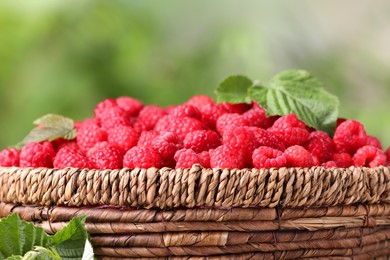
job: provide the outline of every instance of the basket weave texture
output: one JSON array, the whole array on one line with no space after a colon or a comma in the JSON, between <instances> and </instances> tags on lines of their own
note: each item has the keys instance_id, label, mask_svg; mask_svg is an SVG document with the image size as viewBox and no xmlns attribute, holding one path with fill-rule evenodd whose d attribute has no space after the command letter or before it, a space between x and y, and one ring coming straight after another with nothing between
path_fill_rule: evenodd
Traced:
<instances>
[{"instance_id":1,"label":"basket weave texture","mask_svg":"<svg viewBox=\"0 0 390 260\"><path fill-rule=\"evenodd\" d=\"M0 168L0 218L17 211L24 220L32 221L41 226L49 233L55 233L68 223L73 216L87 215L86 228L90 234L96 255L103 259L145 258L152 257L187 259L187 257L217 259L296 259L300 258L349 259L371 259L390 255L390 167L369 168L327 169L320 167L307 168L253 169L234 170L224 169L205 169L196 165L190 169L133 169L110 170L66 169Z\"/></svg>"}]
</instances>

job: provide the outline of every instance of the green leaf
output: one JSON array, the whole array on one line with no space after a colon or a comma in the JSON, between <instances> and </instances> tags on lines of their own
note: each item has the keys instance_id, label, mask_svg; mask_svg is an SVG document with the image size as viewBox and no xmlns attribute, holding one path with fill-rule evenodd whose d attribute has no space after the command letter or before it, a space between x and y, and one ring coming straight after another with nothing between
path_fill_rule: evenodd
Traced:
<instances>
[{"instance_id":1,"label":"green leaf","mask_svg":"<svg viewBox=\"0 0 390 260\"><path fill-rule=\"evenodd\" d=\"M249 103L252 101L248 95L248 88L253 85L253 82L248 78L244 76L240 75L234 75L236 76L231 76L224 80L216 89L217 99L218 102L243 103Z\"/></svg>"},{"instance_id":2,"label":"green leaf","mask_svg":"<svg viewBox=\"0 0 390 260\"><path fill-rule=\"evenodd\" d=\"M285 115L293 113L297 115L297 117L308 125L317 129L325 131L331 135L334 133L338 113L339 101L337 97L325 91L323 83L306 71L300 70L288 70L280 73L273 78L265 85L255 85L249 88L248 92L251 99L257 102L267 110L267 115Z\"/></svg>"},{"instance_id":3,"label":"green leaf","mask_svg":"<svg viewBox=\"0 0 390 260\"><path fill-rule=\"evenodd\" d=\"M76 138L76 131L74 128L74 123L72 119L64 117L59 115L53 114L48 114L34 121L37 127L31 130L29 134L19 143L15 146L20 149L25 145L30 142L35 142L50 141L54 140L58 138L63 138L69 140Z\"/></svg>"},{"instance_id":4,"label":"green leaf","mask_svg":"<svg viewBox=\"0 0 390 260\"><path fill-rule=\"evenodd\" d=\"M36 246L41 246L48 247L53 245L53 240L50 236L45 233L43 229L25 221L21 220L18 214L14 213L14 214L0 220L0 260L12 256L22 256L33 249Z\"/></svg>"},{"instance_id":5,"label":"green leaf","mask_svg":"<svg viewBox=\"0 0 390 260\"><path fill-rule=\"evenodd\" d=\"M68 225L53 236L54 243L56 244L56 249L63 260L64 259L82 259L86 242L88 239L88 234L84 226L85 221L87 217L77 217L72 219Z\"/></svg>"}]
</instances>

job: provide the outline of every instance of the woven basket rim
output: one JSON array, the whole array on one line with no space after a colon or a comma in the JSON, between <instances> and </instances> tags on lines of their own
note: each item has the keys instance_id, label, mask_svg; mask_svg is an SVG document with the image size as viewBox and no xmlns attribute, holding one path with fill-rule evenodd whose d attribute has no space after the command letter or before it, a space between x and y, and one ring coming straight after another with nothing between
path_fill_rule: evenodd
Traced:
<instances>
[{"instance_id":1,"label":"woven basket rim","mask_svg":"<svg viewBox=\"0 0 390 260\"><path fill-rule=\"evenodd\" d=\"M191 169L152 168L146 169L134 168L136 169L97 170L70 168L63 169L37 168L0 167L0 202L51 206L52 205L87 206L106 205L142 208L181 208L210 207L219 208L242 207L310 207L342 205L349 205L359 203L369 204L390 202L390 167L384 166L373 168L362 167L334 168L315 167L307 168L235 169L205 168L195 164Z\"/></svg>"}]
</instances>

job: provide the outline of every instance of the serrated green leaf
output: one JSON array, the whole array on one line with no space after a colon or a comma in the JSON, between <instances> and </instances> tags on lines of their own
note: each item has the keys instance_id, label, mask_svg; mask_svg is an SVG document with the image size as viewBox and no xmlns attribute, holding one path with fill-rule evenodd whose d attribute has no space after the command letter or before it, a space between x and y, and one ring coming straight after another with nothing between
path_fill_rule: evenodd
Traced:
<instances>
[{"instance_id":1,"label":"serrated green leaf","mask_svg":"<svg viewBox=\"0 0 390 260\"><path fill-rule=\"evenodd\" d=\"M317 129L325 131L331 135L334 133L338 113L339 101L337 97L325 91L323 83L306 71L300 70L289 70L280 73L273 78L265 85L258 85L250 87L248 91L250 97L264 107L267 111L267 115L286 115L292 113L296 114L299 119L303 121L308 125Z\"/></svg>"},{"instance_id":2,"label":"serrated green leaf","mask_svg":"<svg viewBox=\"0 0 390 260\"><path fill-rule=\"evenodd\" d=\"M248 88L253 85L253 82L248 78L244 76L240 75L234 75L236 76L231 76L225 79L216 89L217 99L218 102L243 103L249 103L252 101L248 95Z\"/></svg>"},{"instance_id":3,"label":"serrated green leaf","mask_svg":"<svg viewBox=\"0 0 390 260\"><path fill-rule=\"evenodd\" d=\"M58 138L63 138L69 140L76 138L76 131L74 128L74 123L72 119L64 117L59 115L53 114L48 114L34 121L34 124L38 125L36 128L32 129L28 135L19 143L15 147L21 149L25 145L30 142L35 142L50 141L54 140Z\"/></svg>"},{"instance_id":4,"label":"serrated green leaf","mask_svg":"<svg viewBox=\"0 0 390 260\"><path fill-rule=\"evenodd\" d=\"M48 247L53 245L53 239L43 231L43 229L25 221L21 220L18 214L14 213L14 214L0 220L0 260L12 256L22 256L33 249L35 245L36 246L41 246Z\"/></svg>"},{"instance_id":5,"label":"serrated green leaf","mask_svg":"<svg viewBox=\"0 0 390 260\"><path fill-rule=\"evenodd\" d=\"M56 233L53 237L54 241L56 245L56 249L63 260L64 259L82 259L84 251L85 244L88 239L88 234L84 226L85 221L87 217L77 217L72 219L68 225L60 231Z\"/></svg>"},{"instance_id":6,"label":"serrated green leaf","mask_svg":"<svg viewBox=\"0 0 390 260\"><path fill-rule=\"evenodd\" d=\"M33 123L36 125L40 125L48 127L57 128L62 128L71 130L74 126L74 123L72 119L60 115L54 114L48 114L44 116L35 120Z\"/></svg>"}]
</instances>

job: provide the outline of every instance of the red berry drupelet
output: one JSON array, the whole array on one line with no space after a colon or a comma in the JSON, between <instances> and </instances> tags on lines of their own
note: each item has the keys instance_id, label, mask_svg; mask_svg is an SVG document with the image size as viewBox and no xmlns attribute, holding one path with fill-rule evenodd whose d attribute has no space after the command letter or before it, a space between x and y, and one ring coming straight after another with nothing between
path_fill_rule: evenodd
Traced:
<instances>
[{"instance_id":1,"label":"red berry drupelet","mask_svg":"<svg viewBox=\"0 0 390 260\"><path fill-rule=\"evenodd\" d=\"M297 118L295 114L291 114L278 118L273 125L270 130L273 133L283 142L286 147L289 147L295 145L303 145L306 140L307 140L309 136L309 132L306 128L305 124Z\"/></svg>"},{"instance_id":2,"label":"red berry drupelet","mask_svg":"<svg viewBox=\"0 0 390 260\"><path fill-rule=\"evenodd\" d=\"M122 163L123 155L121 151L113 146L107 142L101 142L99 143L98 143L92 148L87 152L87 157L90 163L91 168L96 169L118 169L122 168Z\"/></svg>"},{"instance_id":3,"label":"red berry drupelet","mask_svg":"<svg viewBox=\"0 0 390 260\"><path fill-rule=\"evenodd\" d=\"M7 167L11 167L13 166L18 167L19 165L20 156L20 152L18 149L14 148L6 148L0 152L0 166Z\"/></svg>"},{"instance_id":4,"label":"red berry drupelet","mask_svg":"<svg viewBox=\"0 0 390 260\"><path fill-rule=\"evenodd\" d=\"M95 122L94 120L89 119L84 121L80 127L77 132L77 138L76 136L77 143L80 148L82 152L87 153L89 149L91 149L96 144L107 140L107 132L99 127Z\"/></svg>"},{"instance_id":5,"label":"red berry drupelet","mask_svg":"<svg viewBox=\"0 0 390 260\"><path fill-rule=\"evenodd\" d=\"M184 140L187 134L194 131L199 130L201 130L205 128L201 121L194 119L196 118L186 117L179 117L169 116L169 115L160 119L157 123L154 129L160 133L167 132L171 132L178 136L181 140Z\"/></svg>"},{"instance_id":6,"label":"red berry drupelet","mask_svg":"<svg viewBox=\"0 0 390 260\"><path fill-rule=\"evenodd\" d=\"M359 148L353 156L352 158L354 166L359 167L370 167L372 168L380 166L385 164L386 162L386 156L384 152L380 149L374 146L364 146L360 148Z\"/></svg>"},{"instance_id":7,"label":"red berry drupelet","mask_svg":"<svg viewBox=\"0 0 390 260\"><path fill-rule=\"evenodd\" d=\"M244 154L240 151L237 151L230 148L224 145L221 145L215 149L210 151L210 167L213 168L221 168L238 169L242 169L247 167Z\"/></svg>"},{"instance_id":8,"label":"red berry drupelet","mask_svg":"<svg viewBox=\"0 0 390 260\"><path fill-rule=\"evenodd\" d=\"M112 129L108 131L108 142L113 146L120 150L120 151L124 153L131 148L137 145L138 140L139 136L137 132L131 127L127 126L117 126Z\"/></svg>"},{"instance_id":9,"label":"red berry drupelet","mask_svg":"<svg viewBox=\"0 0 390 260\"><path fill-rule=\"evenodd\" d=\"M335 153L335 146L333 141L331 137L326 133L322 131L315 131L310 133L309 137L304 146L313 156L316 156L320 163L323 163L331 159L333 154Z\"/></svg>"},{"instance_id":10,"label":"red berry drupelet","mask_svg":"<svg viewBox=\"0 0 390 260\"><path fill-rule=\"evenodd\" d=\"M142 147L136 146L127 151L127 152L124 157L123 161L123 165L124 167L133 169L137 167L146 169L151 167L160 168L162 167L161 162L161 157L157 150L154 149L149 147Z\"/></svg>"},{"instance_id":11,"label":"red berry drupelet","mask_svg":"<svg viewBox=\"0 0 390 260\"><path fill-rule=\"evenodd\" d=\"M138 115L140 111L143 107L143 103L138 100L130 97L125 96L123 97L118 97L116 100L117 105L129 115L129 116L134 117Z\"/></svg>"},{"instance_id":12,"label":"red berry drupelet","mask_svg":"<svg viewBox=\"0 0 390 260\"><path fill-rule=\"evenodd\" d=\"M273 167L276 168L286 167L287 165L287 159L283 152L269 147L263 146L261 146L254 151L252 157L253 162L253 166L257 168L264 168L269 169Z\"/></svg>"},{"instance_id":13,"label":"red berry drupelet","mask_svg":"<svg viewBox=\"0 0 390 260\"><path fill-rule=\"evenodd\" d=\"M339 125L336 129L333 139L336 146L337 152L346 152L352 155L362 146L366 145L367 141L367 135L363 125L359 122L354 120L346 120Z\"/></svg>"},{"instance_id":14,"label":"red berry drupelet","mask_svg":"<svg viewBox=\"0 0 390 260\"><path fill-rule=\"evenodd\" d=\"M209 130L197 130L187 134L184 140L184 147L188 149L191 149L198 153L212 149L216 148L221 145L221 138L215 131Z\"/></svg>"},{"instance_id":15,"label":"red berry drupelet","mask_svg":"<svg viewBox=\"0 0 390 260\"><path fill-rule=\"evenodd\" d=\"M136 121L134 124L134 128L140 133L144 131L153 130L156 124L160 119L166 115L166 113L164 109L158 106L154 105L147 105L140 111Z\"/></svg>"},{"instance_id":16,"label":"red berry drupelet","mask_svg":"<svg viewBox=\"0 0 390 260\"><path fill-rule=\"evenodd\" d=\"M288 167L299 167L308 168L314 166L315 163L312 156L309 151L307 151L304 147L297 145L287 148L284 152L285 157L286 155L287 163Z\"/></svg>"},{"instance_id":17,"label":"red berry drupelet","mask_svg":"<svg viewBox=\"0 0 390 260\"><path fill-rule=\"evenodd\" d=\"M41 143L31 142L22 148L20 155L20 167L33 167L37 168L42 167L50 168L53 167L53 160L55 153L53 146L50 142L45 142Z\"/></svg>"},{"instance_id":18,"label":"red berry drupelet","mask_svg":"<svg viewBox=\"0 0 390 260\"><path fill-rule=\"evenodd\" d=\"M56 155L54 158L53 164L54 168L62 169L65 168L69 167L78 168L91 168L91 166L87 158L84 153L77 149L68 147L63 147L58 150Z\"/></svg>"}]
</instances>

